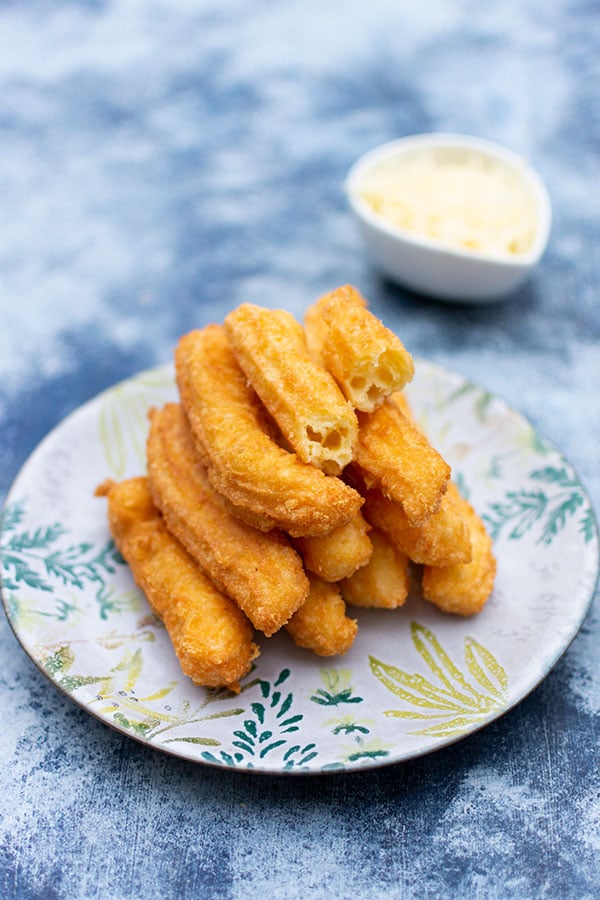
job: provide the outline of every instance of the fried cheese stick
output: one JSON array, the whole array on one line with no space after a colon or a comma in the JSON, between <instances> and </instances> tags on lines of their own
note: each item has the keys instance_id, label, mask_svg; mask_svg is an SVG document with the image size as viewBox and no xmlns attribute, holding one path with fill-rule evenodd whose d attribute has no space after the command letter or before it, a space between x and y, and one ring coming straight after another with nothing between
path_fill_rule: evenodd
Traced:
<instances>
[{"instance_id":1,"label":"fried cheese stick","mask_svg":"<svg viewBox=\"0 0 600 900\"><path fill-rule=\"evenodd\" d=\"M345 285L322 297L305 312L305 329L310 352L334 377L346 397L356 409L366 412L375 410L391 392L402 389L414 376L414 361L398 337L370 312L364 298L352 285Z\"/></svg>"},{"instance_id":2,"label":"fried cheese stick","mask_svg":"<svg viewBox=\"0 0 600 900\"><path fill-rule=\"evenodd\" d=\"M259 397L280 428L284 437L303 463L310 463L330 475L338 475L352 459L358 431L358 425L353 407L344 397L332 376L310 358L303 328L287 310L269 309L244 302L225 317L224 324L227 335L238 362Z\"/></svg>"},{"instance_id":3,"label":"fried cheese stick","mask_svg":"<svg viewBox=\"0 0 600 900\"><path fill-rule=\"evenodd\" d=\"M371 413L359 413L359 439L354 463L367 487L378 487L385 496L401 504L411 525L422 525L438 509L449 482L451 471L450 467L442 457L431 445L423 433L402 411L392 397L387 397L381 406Z\"/></svg>"},{"instance_id":4,"label":"fried cheese stick","mask_svg":"<svg viewBox=\"0 0 600 900\"><path fill-rule=\"evenodd\" d=\"M393 543L415 563L436 566L470 562L472 555L470 537L465 514L465 502L452 480L441 500L439 507L423 525L411 525L401 504L387 498L377 489L365 490L364 516L370 523L386 533Z\"/></svg>"},{"instance_id":5,"label":"fried cheese stick","mask_svg":"<svg viewBox=\"0 0 600 900\"><path fill-rule=\"evenodd\" d=\"M468 563L437 567L424 566L422 580L423 597L445 612L466 616L480 612L492 592L496 573L496 562L493 552L492 541L485 528L484 524L471 505L464 501L466 518L472 549L472 560Z\"/></svg>"},{"instance_id":6,"label":"fried cheese stick","mask_svg":"<svg viewBox=\"0 0 600 900\"><path fill-rule=\"evenodd\" d=\"M235 358L222 326L210 325L201 330L194 330L180 340L175 352L176 373L182 403L196 437L208 462L208 475L215 489L224 495L243 516L248 512L254 525L264 529L278 527L295 537L324 534L347 521L359 511L363 501L359 494L335 476L328 476L310 464L302 463L297 456L279 447L263 428L263 407Z\"/></svg>"},{"instance_id":7,"label":"fried cheese stick","mask_svg":"<svg viewBox=\"0 0 600 900\"><path fill-rule=\"evenodd\" d=\"M400 551L384 533L374 527L370 533L373 550L372 556L367 564L359 569L351 576L340 582L341 594L349 605L360 607L395 609L403 605L410 591L409 558Z\"/></svg>"},{"instance_id":8,"label":"fried cheese stick","mask_svg":"<svg viewBox=\"0 0 600 900\"><path fill-rule=\"evenodd\" d=\"M183 672L195 682L208 687L226 686L234 692L240 692L239 680L250 670L252 661L260 652L252 640L252 627L233 600L219 591L198 567L177 539L168 531L160 514L154 505L147 478L139 477L118 483L106 481L96 489L96 496L107 496L109 526L116 545L129 566L135 581L144 593L156 614L162 619Z\"/></svg>"},{"instance_id":9,"label":"fried cheese stick","mask_svg":"<svg viewBox=\"0 0 600 900\"><path fill-rule=\"evenodd\" d=\"M326 535L315 537L296 538L293 542L303 558L306 568L328 582L336 582L350 575L360 567L368 562L372 552L372 545L368 534L370 527L360 512L347 523L338 527Z\"/></svg>"},{"instance_id":10,"label":"fried cheese stick","mask_svg":"<svg viewBox=\"0 0 600 900\"><path fill-rule=\"evenodd\" d=\"M346 615L346 606L337 585L326 582L315 576L310 576L310 592L307 600L293 616L285 628L297 646L311 650L318 656L343 655L354 642L358 629L357 621Z\"/></svg>"},{"instance_id":11,"label":"fried cheese stick","mask_svg":"<svg viewBox=\"0 0 600 900\"><path fill-rule=\"evenodd\" d=\"M153 410L147 444L148 475L154 501L163 514L167 526L216 585L234 600L257 629L269 636L281 628L306 599L310 587L300 557L280 531L261 532L233 517L211 485L195 450L191 432L182 408L179 404L171 403L158 410Z\"/></svg>"}]
</instances>

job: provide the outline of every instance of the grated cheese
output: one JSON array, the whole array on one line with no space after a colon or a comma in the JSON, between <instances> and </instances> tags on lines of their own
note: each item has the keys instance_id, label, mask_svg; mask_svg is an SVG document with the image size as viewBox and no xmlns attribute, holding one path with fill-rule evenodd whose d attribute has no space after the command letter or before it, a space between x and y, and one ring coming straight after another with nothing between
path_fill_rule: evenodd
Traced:
<instances>
[{"instance_id":1,"label":"grated cheese","mask_svg":"<svg viewBox=\"0 0 600 900\"><path fill-rule=\"evenodd\" d=\"M376 165L361 178L360 194L375 212L402 229L434 240L446 245L475 251L505 255L524 254L531 248L535 234L535 214L532 201L518 174L508 166L474 152L458 156L432 151L414 153L402 158L388 159Z\"/></svg>"}]
</instances>

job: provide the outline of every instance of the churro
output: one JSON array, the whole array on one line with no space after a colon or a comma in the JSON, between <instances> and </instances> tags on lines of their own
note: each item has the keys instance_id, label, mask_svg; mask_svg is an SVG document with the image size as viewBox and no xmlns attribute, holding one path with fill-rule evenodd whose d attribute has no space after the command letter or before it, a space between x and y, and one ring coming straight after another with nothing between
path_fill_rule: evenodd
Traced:
<instances>
[{"instance_id":1,"label":"churro","mask_svg":"<svg viewBox=\"0 0 600 900\"><path fill-rule=\"evenodd\" d=\"M230 687L235 692L259 651L253 641L253 628L269 637L284 629L298 646L323 657L346 653L355 639L359 624L347 614L347 606L395 610L408 600L412 579L420 578L423 598L447 612L465 616L480 611L492 592L496 570L491 540L482 521L451 479L451 468L420 428L402 388L413 378L414 361L400 340L369 311L367 301L349 284L319 298L306 312L304 328L289 313L244 303L228 314L223 325L212 324L182 336L174 352L179 401L151 411L146 451L147 476L116 484L107 480L96 492L108 498L109 524L115 541L153 609L163 619L183 671L201 685Z\"/></svg>"},{"instance_id":2,"label":"churro","mask_svg":"<svg viewBox=\"0 0 600 900\"><path fill-rule=\"evenodd\" d=\"M128 564L134 579L146 596L153 610L163 621L183 672L198 684L213 687L227 686L234 692L240 691L239 680L250 670L252 661L260 652L252 640L252 626L233 600L218 590L199 568L176 538L168 531L160 514L153 502L147 478L139 477L116 483L108 480L97 488L96 495L107 497L109 525L116 545Z\"/></svg>"},{"instance_id":3,"label":"churro","mask_svg":"<svg viewBox=\"0 0 600 900\"><path fill-rule=\"evenodd\" d=\"M369 560L372 550L369 534L370 526L359 511L349 522L334 529L327 535L315 537L296 538L293 543L299 551L307 569L329 582L336 582L350 575Z\"/></svg>"},{"instance_id":4,"label":"churro","mask_svg":"<svg viewBox=\"0 0 600 900\"><path fill-rule=\"evenodd\" d=\"M357 438L358 426L353 407L344 397L332 376L310 358L303 328L289 312L279 309L268 309L245 302L228 314L224 320L225 330L238 362L261 401L277 423L285 439L303 463L311 463L329 475L338 475L352 459Z\"/></svg>"},{"instance_id":5,"label":"churro","mask_svg":"<svg viewBox=\"0 0 600 900\"><path fill-rule=\"evenodd\" d=\"M346 615L346 606L338 586L324 581L315 576L310 576L311 589L308 598L287 624L286 629L297 646L310 650L320 656L329 656L345 654L354 641L358 628L357 622Z\"/></svg>"},{"instance_id":6,"label":"churro","mask_svg":"<svg viewBox=\"0 0 600 900\"><path fill-rule=\"evenodd\" d=\"M411 525L401 504L387 498L376 488L364 491L365 501L363 512L366 519L373 525L385 532L395 545L415 563L437 566L470 562L472 555L470 537L465 515L465 503L455 484L451 480L436 512L422 525Z\"/></svg>"},{"instance_id":7,"label":"churro","mask_svg":"<svg viewBox=\"0 0 600 900\"><path fill-rule=\"evenodd\" d=\"M472 506L465 500L463 509L472 547L472 558L470 563L449 565L437 567L424 566L422 580L423 597L445 612L468 616L481 611L492 591L496 573L496 560L493 553L491 537L487 534L484 524Z\"/></svg>"},{"instance_id":8,"label":"churro","mask_svg":"<svg viewBox=\"0 0 600 900\"><path fill-rule=\"evenodd\" d=\"M370 312L365 298L351 285L345 285L319 299L305 314L305 328L308 344L312 354L334 377L346 397L358 411L371 412L378 407L389 394L402 388L414 377L414 361L398 337Z\"/></svg>"},{"instance_id":9,"label":"churro","mask_svg":"<svg viewBox=\"0 0 600 900\"><path fill-rule=\"evenodd\" d=\"M394 609L404 605L410 589L410 562L407 556L399 550L387 536L377 528L373 528L370 534L373 550L370 560L353 574L340 583L341 594L349 605L361 607Z\"/></svg>"},{"instance_id":10,"label":"churro","mask_svg":"<svg viewBox=\"0 0 600 900\"><path fill-rule=\"evenodd\" d=\"M235 600L254 626L268 636L279 630L306 599L309 585L299 556L282 533L274 530L267 533L254 529L232 516L210 484L205 470L196 454L190 429L180 404L172 403L152 412L147 447L148 474L155 503L162 512L168 527L217 586Z\"/></svg>"},{"instance_id":11,"label":"churro","mask_svg":"<svg viewBox=\"0 0 600 900\"><path fill-rule=\"evenodd\" d=\"M294 536L324 534L352 518L364 502L359 494L335 476L329 476L276 444L262 426L263 412L259 398L250 386L232 351L222 326L213 325L189 333L180 340L175 355L177 378L181 399L196 439L200 444L208 461L208 476L215 489L226 496L235 508L251 514L256 525L260 520L263 528L278 527Z\"/></svg>"},{"instance_id":12,"label":"churro","mask_svg":"<svg viewBox=\"0 0 600 900\"><path fill-rule=\"evenodd\" d=\"M378 487L385 497L401 504L411 525L422 525L438 509L449 482L451 468L422 432L402 411L392 397L387 397L381 406L371 413L359 413L359 437L356 454L355 464L366 487Z\"/></svg>"}]
</instances>

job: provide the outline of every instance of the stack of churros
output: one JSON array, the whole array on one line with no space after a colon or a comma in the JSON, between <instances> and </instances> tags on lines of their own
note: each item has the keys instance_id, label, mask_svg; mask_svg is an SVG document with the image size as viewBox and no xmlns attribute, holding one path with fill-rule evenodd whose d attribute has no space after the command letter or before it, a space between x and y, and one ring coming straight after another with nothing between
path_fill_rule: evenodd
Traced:
<instances>
[{"instance_id":1,"label":"stack of churros","mask_svg":"<svg viewBox=\"0 0 600 900\"><path fill-rule=\"evenodd\" d=\"M174 352L179 401L150 411L146 475L117 483L106 480L95 493L108 498L108 519L113 538L156 614L163 620L183 672L200 685L237 690L259 652L257 632L267 638L284 629L296 645L323 657L346 653L356 638L359 623L347 614L347 606L392 609L404 605L413 580L420 579L423 597L445 612L468 616L481 610L492 591L496 568L492 544L480 518L451 481L451 468L415 423L403 389L414 376L414 361L399 339L370 312L364 298L350 285L325 295L308 309L303 326L288 312L244 303L228 314L224 321L183 335Z\"/></svg>"}]
</instances>

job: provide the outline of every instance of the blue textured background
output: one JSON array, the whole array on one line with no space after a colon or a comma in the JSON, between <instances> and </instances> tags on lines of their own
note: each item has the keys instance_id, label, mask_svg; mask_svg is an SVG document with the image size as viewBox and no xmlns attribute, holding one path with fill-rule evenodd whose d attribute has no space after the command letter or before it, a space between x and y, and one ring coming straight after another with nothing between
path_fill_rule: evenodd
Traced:
<instances>
[{"instance_id":1,"label":"blue textured background","mask_svg":"<svg viewBox=\"0 0 600 900\"><path fill-rule=\"evenodd\" d=\"M590 0L513 0L501 3L388 0L227 0L116 0L4 2L0 11L0 502L31 449L64 415L113 382L170 357L174 341L187 329L219 318L242 299L301 312L320 293L346 281L358 285L411 351L459 369L523 411L571 459L599 508L600 261L598 251L600 152L600 5ZM146 748L100 724L51 687L19 648L4 617L0 622L0 897L15 898L272 898L600 898L600 729L599 618L596 604L574 644L541 686L508 716L449 749L415 762L353 775L289 779L205 769ZM513 298L489 307L450 306L416 298L380 279L364 258L342 194L343 177L356 156L384 140L429 129L467 132L501 141L529 158L547 181L554 207L554 227L548 252L535 278Z\"/></svg>"}]
</instances>

